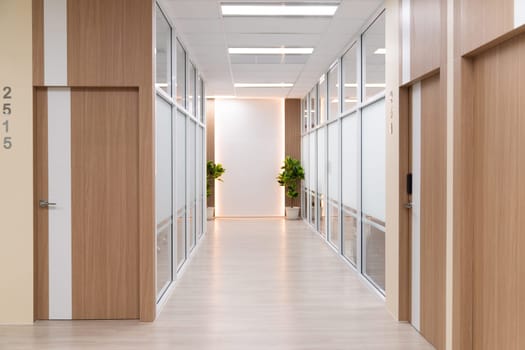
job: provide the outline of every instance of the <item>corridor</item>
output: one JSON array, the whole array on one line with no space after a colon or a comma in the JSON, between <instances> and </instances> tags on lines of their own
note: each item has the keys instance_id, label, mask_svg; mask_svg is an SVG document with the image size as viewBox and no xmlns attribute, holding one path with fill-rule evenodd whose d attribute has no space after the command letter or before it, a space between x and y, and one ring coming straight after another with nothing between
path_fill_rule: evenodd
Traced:
<instances>
[{"instance_id":1,"label":"corridor","mask_svg":"<svg viewBox=\"0 0 525 350\"><path fill-rule=\"evenodd\" d=\"M208 233L200 243L193 257L187 264L162 312L155 323L142 323L135 321L39 321L33 326L0 327L0 349L128 349L223 350L252 350L332 349L423 350L432 348L410 325L396 322L388 313L379 295L365 282L303 222L278 219L219 219L208 223Z\"/></svg>"}]
</instances>

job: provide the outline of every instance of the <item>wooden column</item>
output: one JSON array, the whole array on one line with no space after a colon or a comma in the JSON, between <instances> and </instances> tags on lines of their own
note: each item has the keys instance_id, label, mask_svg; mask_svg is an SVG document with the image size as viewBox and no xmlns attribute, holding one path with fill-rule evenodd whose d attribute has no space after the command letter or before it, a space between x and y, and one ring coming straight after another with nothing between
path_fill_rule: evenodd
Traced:
<instances>
[{"instance_id":1,"label":"wooden column","mask_svg":"<svg viewBox=\"0 0 525 350\"><path fill-rule=\"evenodd\" d=\"M215 99L210 99L206 101L206 161L215 161ZM213 182L210 189L212 193L207 199L207 207L215 207L214 184Z\"/></svg>"},{"instance_id":2,"label":"wooden column","mask_svg":"<svg viewBox=\"0 0 525 350\"><path fill-rule=\"evenodd\" d=\"M285 99L285 156L289 156L295 159L301 160L301 99ZM291 206L292 203L290 198L285 197L285 206ZM295 207L301 203L294 203Z\"/></svg>"}]
</instances>

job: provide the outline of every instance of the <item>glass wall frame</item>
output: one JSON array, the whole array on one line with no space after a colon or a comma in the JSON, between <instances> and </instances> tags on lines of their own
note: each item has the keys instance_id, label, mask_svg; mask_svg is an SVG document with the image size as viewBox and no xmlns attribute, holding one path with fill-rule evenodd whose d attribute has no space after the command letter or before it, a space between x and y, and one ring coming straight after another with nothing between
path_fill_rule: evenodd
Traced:
<instances>
[{"instance_id":1,"label":"glass wall frame","mask_svg":"<svg viewBox=\"0 0 525 350\"><path fill-rule=\"evenodd\" d=\"M165 39L169 35L171 45L166 45L163 40L154 39L164 47L169 46L169 51L164 55L169 57L168 62L160 56L158 62L164 66L156 65L159 70L155 72L155 77L162 75L162 83L156 79L153 87L156 97L155 111L156 135L155 145L156 173L156 213L159 230L157 236L166 237L165 233L171 233L169 245L170 256L166 257L164 250L157 252L157 302L161 301L174 280L204 232L206 227L205 168L205 84L197 68L190 62L190 56L177 36L172 22L163 10L161 5L157 3L155 19L156 33L158 28L163 30L161 37ZM161 270L161 264L169 259L172 271L168 274ZM168 238L157 240L157 247L167 242ZM164 77L166 72L164 64L170 67L169 76ZM171 216L165 213L168 206ZM193 101L193 105L188 105L187 101ZM193 106L190 112L186 108ZM167 20L156 23L160 19ZM194 131L191 138L190 130ZM193 243L187 238L193 238ZM155 52L162 51L155 48Z\"/></svg>"},{"instance_id":2,"label":"glass wall frame","mask_svg":"<svg viewBox=\"0 0 525 350\"><path fill-rule=\"evenodd\" d=\"M325 101L332 102L337 94L337 106L326 106L326 119L318 117L323 104L320 101L324 85L320 88L322 78L305 97L309 108L308 117L314 116L311 106L317 106L315 123L311 119L307 129L301 126L303 140L318 140L318 133L322 130L332 130L327 142L327 162L323 169L318 169L322 162L317 159L312 163L312 152L323 151L321 145L310 143L307 151L310 162L305 165L305 171L314 174L327 173L327 196L310 186L303 186L303 207L310 206L308 213L304 217L319 233L323 232L319 223L313 216L321 214L321 209L313 206L322 204L328 207L327 222L328 232L325 239L330 246L336 250L374 286L384 295L384 241L386 234L384 216L375 214L363 209L363 191L363 176L367 176L378 185L377 181L383 181L384 177L371 176L367 167L363 168L369 159L363 160L363 153L372 154L368 151L375 141L371 139L369 143L362 138L363 128L373 133L367 136L380 137L383 141L386 137L386 112L383 107L385 102L384 80L381 76L381 67L375 67L377 73L374 79L372 93L366 91L367 68L366 64L371 61L370 52L372 46L374 55L385 54L385 49L377 46L383 40L376 35L384 32L384 10L381 10L365 25L353 39L337 61L332 64L323 75L328 85ZM374 149L378 163L372 164L383 173L386 160L383 153L376 151L384 148L382 144ZM386 199L382 194L372 199L376 205L383 206ZM374 30L377 39L373 45L367 41L371 36L369 30ZM330 163L337 159L337 176L331 172ZM334 155L328 152L337 147L339 151ZM338 141L331 140L333 135L338 135ZM337 84L331 84L335 79L339 79ZM335 182L338 187L331 189ZM316 95L314 103L311 95ZM363 127L363 117L367 118ZM348 131L353 135L344 135ZM371 191L368 184L366 191ZM380 129L381 124L385 129Z\"/></svg>"}]
</instances>

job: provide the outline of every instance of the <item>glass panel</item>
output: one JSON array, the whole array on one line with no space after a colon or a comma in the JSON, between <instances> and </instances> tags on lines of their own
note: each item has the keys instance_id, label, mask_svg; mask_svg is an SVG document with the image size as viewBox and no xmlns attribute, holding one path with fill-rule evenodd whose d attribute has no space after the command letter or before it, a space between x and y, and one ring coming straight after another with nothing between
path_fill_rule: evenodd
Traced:
<instances>
[{"instance_id":1,"label":"glass panel","mask_svg":"<svg viewBox=\"0 0 525 350\"><path fill-rule=\"evenodd\" d=\"M386 155L385 146L385 101L383 99L363 109L362 115L362 202L364 253L364 262L363 269L369 278L381 288L384 289L384 245L385 239L383 230L385 226L385 184L386 178L385 159ZM375 223L372 227L370 223Z\"/></svg>"},{"instance_id":2,"label":"glass panel","mask_svg":"<svg viewBox=\"0 0 525 350\"><path fill-rule=\"evenodd\" d=\"M302 137L302 149L301 147L302 153L302 165L305 171L304 187L307 189L309 188L310 168L309 170L309 141L310 135L308 134Z\"/></svg>"},{"instance_id":3,"label":"glass panel","mask_svg":"<svg viewBox=\"0 0 525 350\"><path fill-rule=\"evenodd\" d=\"M309 219L308 218L308 214L307 216L308 210L308 193L305 189L302 193L302 200L303 204L302 213L302 218L305 220Z\"/></svg>"},{"instance_id":4,"label":"glass panel","mask_svg":"<svg viewBox=\"0 0 525 350\"><path fill-rule=\"evenodd\" d=\"M329 111L328 118L331 120L336 119L339 115L340 106L339 99L338 89L339 85L339 77L338 79L339 71L339 62L328 72L328 89Z\"/></svg>"},{"instance_id":5,"label":"glass panel","mask_svg":"<svg viewBox=\"0 0 525 350\"><path fill-rule=\"evenodd\" d=\"M318 114L319 120L319 124L320 124L324 123L327 119L327 86L326 75L324 75L320 78L318 86L319 92L318 90L319 98L319 110Z\"/></svg>"},{"instance_id":6,"label":"glass panel","mask_svg":"<svg viewBox=\"0 0 525 350\"><path fill-rule=\"evenodd\" d=\"M175 169L176 195L176 199L175 203L177 219L177 228L176 233L177 237L176 241L177 253L177 267L180 268L186 259L186 118L184 114L180 112L177 112L175 137L176 146Z\"/></svg>"},{"instance_id":7,"label":"glass panel","mask_svg":"<svg viewBox=\"0 0 525 350\"><path fill-rule=\"evenodd\" d=\"M364 214L382 222L385 222L385 159L386 155L385 146L385 101L383 99L363 109L362 115L362 183L363 189L362 210Z\"/></svg>"},{"instance_id":8,"label":"glass panel","mask_svg":"<svg viewBox=\"0 0 525 350\"><path fill-rule=\"evenodd\" d=\"M177 58L176 62L177 66L177 90L176 101L180 106L185 107L186 100L185 95L186 97L185 87L186 89L186 54L184 49L177 39L177 46L176 50L177 54Z\"/></svg>"},{"instance_id":9,"label":"glass panel","mask_svg":"<svg viewBox=\"0 0 525 350\"><path fill-rule=\"evenodd\" d=\"M310 135L309 140L309 145L310 149L309 156L310 160L309 161L309 187L311 191L317 192L317 141L316 139L317 135L317 131L309 134Z\"/></svg>"},{"instance_id":10,"label":"glass panel","mask_svg":"<svg viewBox=\"0 0 525 350\"><path fill-rule=\"evenodd\" d=\"M343 57L342 61L343 67L343 81L344 79L343 94L344 103L343 110L348 111L352 109L357 105L358 99L357 59L357 44L354 44L346 53Z\"/></svg>"},{"instance_id":11,"label":"glass panel","mask_svg":"<svg viewBox=\"0 0 525 350\"><path fill-rule=\"evenodd\" d=\"M196 187L197 193L196 198L197 208L196 210L197 234L200 238L203 232L203 163L204 165L203 157L203 129L199 126L197 129L196 157Z\"/></svg>"},{"instance_id":12,"label":"glass panel","mask_svg":"<svg viewBox=\"0 0 525 350\"><path fill-rule=\"evenodd\" d=\"M163 296L162 295L172 279L172 222L173 224L172 204L172 124L171 105L161 98L157 96L156 101L156 183L156 215L157 233L156 237L157 251L157 297Z\"/></svg>"},{"instance_id":13,"label":"glass panel","mask_svg":"<svg viewBox=\"0 0 525 350\"><path fill-rule=\"evenodd\" d=\"M309 154L309 183L310 195L309 199L310 203L309 207L310 209L310 223L316 227L316 217L317 219L316 210L317 206L316 202L317 182L317 142L316 138L318 133L314 131L315 132L310 133L309 142L310 151Z\"/></svg>"},{"instance_id":14,"label":"glass panel","mask_svg":"<svg viewBox=\"0 0 525 350\"><path fill-rule=\"evenodd\" d=\"M197 93L196 108L197 106L196 113L196 118L201 121L203 120L203 109L202 86L203 84L202 79L199 75L197 82Z\"/></svg>"},{"instance_id":15,"label":"glass panel","mask_svg":"<svg viewBox=\"0 0 525 350\"><path fill-rule=\"evenodd\" d=\"M309 205L310 211L310 222L313 226L317 228L316 226L317 224L317 197L314 191L310 191L309 202L310 200L310 207Z\"/></svg>"},{"instance_id":16,"label":"glass panel","mask_svg":"<svg viewBox=\"0 0 525 350\"><path fill-rule=\"evenodd\" d=\"M319 214L319 231L324 235L326 235L326 166L327 162L326 157L326 128L324 127L318 130L318 168L317 166L318 174L318 192Z\"/></svg>"},{"instance_id":17,"label":"glass panel","mask_svg":"<svg viewBox=\"0 0 525 350\"><path fill-rule=\"evenodd\" d=\"M157 5L156 14L156 45L155 49L156 69L156 87L165 91L170 97L172 92L171 75L172 75L171 70L171 28L167 20L158 6Z\"/></svg>"},{"instance_id":18,"label":"glass panel","mask_svg":"<svg viewBox=\"0 0 525 350\"><path fill-rule=\"evenodd\" d=\"M314 86L314 87L309 94L310 106L309 113L310 111L310 122L311 128L314 128L317 124L317 86Z\"/></svg>"},{"instance_id":19,"label":"glass panel","mask_svg":"<svg viewBox=\"0 0 525 350\"><path fill-rule=\"evenodd\" d=\"M196 125L193 121L189 121L188 148L188 177L187 181L188 189L188 236L188 251L195 246L195 239L196 235L195 224L196 198L196 181L195 177L196 173L196 149L195 144L196 136Z\"/></svg>"},{"instance_id":20,"label":"glass panel","mask_svg":"<svg viewBox=\"0 0 525 350\"><path fill-rule=\"evenodd\" d=\"M306 132L308 128L308 122L309 122L308 118L309 114L308 109L308 103L309 99L308 96L303 99L302 102L302 107L303 113L302 128L303 132Z\"/></svg>"},{"instance_id":21,"label":"glass panel","mask_svg":"<svg viewBox=\"0 0 525 350\"><path fill-rule=\"evenodd\" d=\"M195 92L196 80L195 82L196 76L196 70L194 66L191 62L188 62L188 87L186 92L187 94L187 104L186 108L190 113L190 115L195 116Z\"/></svg>"},{"instance_id":22,"label":"glass panel","mask_svg":"<svg viewBox=\"0 0 525 350\"><path fill-rule=\"evenodd\" d=\"M363 227L364 251L364 274L382 290L385 290L385 231L364 221Z\"/></svg>"},{"instance_id":23,"label":"glass panel","mask_svg":"<svg viewBox=\"0 0 525 350\"><path fill-rule=\"evenodd\" d=\"M359 232L359 223L357 219L360 211L359 198L360 185L359 184L360 164L359 149L360 141L359 137L360 133L357 113L353 113L342 120L342 191L343 217L343 232L344 238L343 249L343 253L353 264L357 265L357 252Z\"/></svg>"},{"instance_id":24,"label":"glass panel","mask_svg":"<svg viewBox=\"0 0 525 350\"><path fill-rule=\"evenodd\" d=\"M363 91L364 101L377 94L385 90L385 83L386 79L385 74L385 14L383 13L370 27L363 35L363 55L364 75L363 80L365 84Z\"/></svg>"},{"instance_id":25,"label":"glass panel","mask_svg":"<svg viewBox=\"0 0 525 350\"><path fill-rule=\"evenodd\" d=\"M328 128L328 198L329 207L328 205L329 223L328 221L329 229L329 239L335 246L339 248L341 240L340 241L339 218L339 137L338 133L339 129L339 125L337 122L329 125Z\"/></svg>"},{"instance_id":26,"label":"glass panel","mask_svg":"<svg viewBox=\"0 0 525 350\"><path fill-rule=\"evenodd\" d=\"M357 218L354 213L351 213L343 209L343 233L344 237L343 248L343 253L346 258L355 266L357 266L357 254L359 231L359 223Z\"/></svg>"}]
</instances>

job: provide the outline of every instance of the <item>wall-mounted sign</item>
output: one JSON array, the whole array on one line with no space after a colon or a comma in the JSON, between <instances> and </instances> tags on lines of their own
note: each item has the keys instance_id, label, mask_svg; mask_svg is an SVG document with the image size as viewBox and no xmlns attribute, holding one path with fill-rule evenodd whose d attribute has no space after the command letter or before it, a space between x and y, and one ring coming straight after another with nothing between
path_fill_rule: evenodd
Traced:
<instances>
[{"instance_id":1,"label":"wall-mounted sign","mask_svg":"<svg viewBox=\"0 0 525 350\"><path fill-rule=\"evenodd\" d=\"M2 137L1 142L2 147L4 150L8 150L12 149L13 145L13 140L10 131L13 114L12 96L13 92L11 86L4 86L1 90L1 108L2 112L1 129L1 133Z\"/></svg>"}]
</instances>

